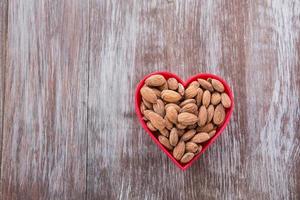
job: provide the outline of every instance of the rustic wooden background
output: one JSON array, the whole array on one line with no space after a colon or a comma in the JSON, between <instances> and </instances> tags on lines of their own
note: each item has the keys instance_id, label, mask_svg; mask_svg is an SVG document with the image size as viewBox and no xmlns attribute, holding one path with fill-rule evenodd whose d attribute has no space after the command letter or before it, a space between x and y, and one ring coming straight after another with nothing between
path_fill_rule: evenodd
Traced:
<instances>
[{"instance_id":1,"label":"rustic wooden background","mask_svg":"<svg viewBox=\"0 0 300 200\"><path fill-rule=\"evenodd\" d=\"M246 199L265 200L300 199L300 0L294 0L136 0L26 0L0 0L0 86L1 174L0 199L147 199ZM157 70L168 70L186 79L195 73L208 72L223 76L231 86L234 92L236 105L230 124L209 150L187 171L182 172L164 155L146 134L139 124L134 111L134 92L136 84L144 75Z\"/></svg>"}]
</instances>

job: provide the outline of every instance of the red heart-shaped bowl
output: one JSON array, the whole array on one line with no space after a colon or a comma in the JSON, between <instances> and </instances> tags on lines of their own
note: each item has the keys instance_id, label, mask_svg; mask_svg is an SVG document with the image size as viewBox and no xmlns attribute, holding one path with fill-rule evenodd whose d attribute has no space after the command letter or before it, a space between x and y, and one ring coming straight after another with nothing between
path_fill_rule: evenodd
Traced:
<instances>
[{"instance_id":1,"label":"red heart-shaped bowl","mask_svg":"<svg viewBox=\"0 0 300 200\"><path fill-rule=\"evenodd\" d=\"M226 82L221 78L215 75L211 74L203 73L205 74L198 74L190 78L185 82L182 81L177 75L167 72L155 72L148 75L147 75L141 80L137 86L135 94L135 110L138 118L142 126L153 140L170 159L177 165L180 169L185 170L192 165L195 160L197 160L216 139L222 133L229 121L234 107L234 101L232 92L230 88ZM159 142L157 138L151 131L147 126L145 122L142 118L143 116L140 110L140 106L141 102L142 99L140 94L140 90L144 84L145 80L146 79L152 75L156 75L154 74L159 74L163 76L167 79L172 77L174 78L186 88L191 82L196 80L199 78L205 79L210 78L216 79L222 82L225 88L225 92L227 93L230 98L232 103L230 108L226 109L226 115L225 119L223 123L217 130L216 134L211 139L206 142L201 144L203 148L202 148L201 152L196 155L191 161L185 164L183 164L176 160L170 152Z\"/></svg>"}]
</instances>

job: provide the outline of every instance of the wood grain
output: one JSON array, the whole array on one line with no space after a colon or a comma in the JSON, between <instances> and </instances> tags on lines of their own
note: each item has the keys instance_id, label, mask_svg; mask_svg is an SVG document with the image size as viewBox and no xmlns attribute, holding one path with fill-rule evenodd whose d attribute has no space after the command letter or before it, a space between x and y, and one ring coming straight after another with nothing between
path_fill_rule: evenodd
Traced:
<instances>
[{"instance_id":1,"label":"wood grain","mask_svg":"<svg viewBox=\"0 0 300 200\"><path fill-rule=\"evenodd\" d=\"M85 199L86 193L86 184L87 126L87 102L88 40L88 4L82 1L35 1L9 1L8 18L7 63L5 78L4 126L3 135L1 186L1 199Z\"/></svg>"},{"instance_id":2,"label":"wood grain","mask_svg":"<svg viewBox=\"0 0 300 200\"><path fill-rule=\"evenodd\" d=\"M1 77L0 84L0 150L1 148L0 153L2 150L2 135L3 125L2 127L3 121L3 108L4 94L5 74L6 54L6 50L7 30L7 1L5 0L0 0L0 79ZM1 155L0 157L0 167L1 165ZM1 171L0 173L1 175Z\"/></svg>"},{"instance_id":3,"label":"wood grain","mask_svg":"<svg viewBox=\"0 0 300 200\"><path fill-rule=\"evenodd\" d=\"M299 136L298 132L299 122L299 44L299 3L295 1L284 2L280 1L174 1L127 1L126 3L117 1L106 2L93 0L91 4L91 32L89 122L88 199L193 199L197 198L210 199L299 199L299 193ZM166 156L162 154L141 128L135 116L133 106L133 98L135 86L144 75L157 70L167 70L176 73L185 79L198 72L210 72L223 76L233 88L237 104L230 124L224 133L193 167L185 172L181 172Z\"/></svg>"},{"instance_id":4,"label":"wood grain","mask_svg":"<svg viewBox=\"0 0 300 200\"><path fill-rule=\"evenodd\" d=\"M80 0L52 1L48 0L10 1L0 0L0 126L3 135L1 165L1 199L176 199L300 199L300 97L300 2L296 0L234 1L216 0L168 0L128 1ZM182 172L161 152L139 124L134 111L134 94L137 83L147 74L159 70L171 71L185 79L197 73L208 72L222 76L232 87L235 98L235 109L229 125L211 148L187 171Z\"/></svg>"}]
</instances>

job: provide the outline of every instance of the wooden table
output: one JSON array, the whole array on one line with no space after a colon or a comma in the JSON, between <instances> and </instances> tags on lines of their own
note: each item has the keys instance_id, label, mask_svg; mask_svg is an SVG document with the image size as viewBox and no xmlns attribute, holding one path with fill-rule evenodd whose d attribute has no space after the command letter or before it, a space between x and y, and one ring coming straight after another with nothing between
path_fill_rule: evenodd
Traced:
<instances>
[{"instance_id":1,"label":"wooden table","mask_svg":"<svg viewBox=\"0 0 300 200\"><path fill-rule=\"evenodd\" d=\"M121 0L28 0L0 0L0 81L1 179L1 199L99 199L103 200L124 199L223 199L279 199L300 199L300 29L300 0L235 0L231 1L219 0ZM223 77L233 89L236 105L230 124L209 150L185 172L176 167L158 148L146 134L139 124L134 111L134 91L137 83L147 74L159 70L166 70L177 74L185 79L197 73L205 72L214 73Z\"/></svg>"}]
</instances>

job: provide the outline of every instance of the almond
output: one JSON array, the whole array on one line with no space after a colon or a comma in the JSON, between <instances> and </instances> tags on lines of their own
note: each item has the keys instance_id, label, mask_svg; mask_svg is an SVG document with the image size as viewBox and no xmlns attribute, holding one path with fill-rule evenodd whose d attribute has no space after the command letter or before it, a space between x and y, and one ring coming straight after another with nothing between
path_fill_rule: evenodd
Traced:
<instances>
[{"instance_id":1,"label":"almond","mask_svg":"<svg viewBox=\"0 0 300 200\"><path fill-rule=\"evenodd\" d=\"M184 112L188 112L193 114L197 113L198 108L196 104L194 103L190 103L188 104L187 104L180 109L180 113Z\"/></svg>"},{"instance_id":2,"label":"almond","mask_svg":"<svg viewBox=\"0 0 300 200\"><path fill-rule=\"evenodd\" d=\"M207 109L207 122L206 123L212 122L210 121L212 120L214 113L214 106L213 105L209 105Z\"/></svg>"},{"instance_id":3,"label":"almond","mask_svg":"<svg viewBox=\"0 0 300 200\"><path fill-rule=\"evenodd\" d=\"M153 108L153 104L147 101L143 98L142 99L143 102L146 107L147 108L152 110Z\"/></svg>"},{"instance_id":4,"label":"almond","mask_svg":"<svg viewBox=\"0 0 300 200\"><path fill-rule=\"evenodd\" d=\"M224 91L224 87L222 83L218 80L214 79L212 79L211 82L212 85L215 90L219 92L223 92Z\"/></svg>"},{"instance_id":5,"label":"almond","mask_svg":"<svg viewBox=\"0 0 300 200\"><path fill-rule=\"evenodd\" d=\"M207 81L203 79L198 79L198 81L202 88L203 88L210 91L211 93L213 91L213 87L212 84Z\"/></svg>"},{"instance_id":6,"label":"almond","mask_svg":"<svg viewBox=\"0 0 300 200\"><path fill-rule=\"evenodd\" d=\"M194 153L196 154L200 153L202 149L202 147L203 146L199 145L197 151Z\"/></svg>"},{"instance_id":7,"label":"almond","mask_svg":"<svg viewBox=\"0 0 300 200\"><path fill-rule=\"evenodd\" d=\"M172 90L177 90L178 88L178 81L174 78L169 78L167 82L168 84L168 88Z\"/></svg>"},{"instance_id":8,"label":"almond","mask_svg":"<svg viewBox=\"0 0 300 200\"><path fill-rule=\"evenodd\" d=\"M202 132L201 133L197 133L191 140L191 142L198 143L202 143L210 139L210 135L209 137L208 133Z\"/></svg>"},{"instance_id":9,"label":"almond","mask_svg":"<svg viewBox=\"0 0 300 200\"><path fill-rule=\"evenodd\" d=\"M155 128L159 130L163 130L165 127L165 120L158 114L154 112L150 112L148 115L148 117L146 115L145 113L145 116L148 118L152 124ZM146 112L145 110L144 114L145 112Z\"/></svg>"},{"instance_id":10,"label":"almond","mask_svg":"<svg viewBox=\"0 0 300 200\"><path fill-rule=\"evenodd\" d=\"M172 103L176 103L177 102L181 99L181 95L178 93L174 91L170 90L163 90L161 93L161 97L164 101Z\"/></svg>"},{"instance_id":11,"label":"almond","mask_svg":"<svg viewBox=\"0 0 300 200\"><path fill-rule=\"evenodd\" d=\"M198 147L199 148L197 144L193 142L187 142L185 146L185 148L186 152L190 152L194 153L198 151Z\"/></svg>"},{"instance_id":12,"label":"almond","mask_svg":"<svg viewBox=\"0 0 300 200\"><path fill-rule=\"evenodd\" d=\"M218 105L221 101L221 97L220 93L217 92L213 92L215 93L212 93L211 98L211 104L216 105Z\"/></svg>"},{"instance_id":13,"label":"almond","mask_svg":"<svg viewBox=\"0 0 300 200\"><path fill-rule=\"evenodd\" d=\"M173 106L176 110L178 113L180 111L180 107L176 104L172 103L169 103L165 105L165 109L166 111L168 107Z\"/></svg>"},{"instance_id":14,"label":"almond","mask_svg":"<svg viewBox=\"0 0 300 200\"><path fill-rule=\"evenodd\" d=\"M180 141L174 149L173 151L173 155L176 160L180 160L184 154L185 150L185 142L181 141Z\"/></svg>"},{"instance_id":15,"label":"almond","mask_svg":"<svg viewBox=\"0 0 300 200\"><path fill-rule=\"evenodd\" d=\"M158 88L160 91L167 90L168 90L168 85L166 81L163 85L158 87Z\"/></svg>"},{"instance_id":16,"label":"almond","mask_svg":"<svg viewBox=\"0 0 300 200\"><path fill-rule=\"evenodd\" d=\"M181 107L182 107L190 103L196 103L196 100L194 99L187 99L185 100L178 105Z\"/></svg>"},{"instance_id":17,"label":"almond","mask_svg":"<svg viewBox=\"0 0 300 200\"><path fill-rule=\"evenodd\" d=\"M140 110L142 114L143 114L146 109L146 107L144 103L142 101L140 105Z\"/></svg>"},{"instance_id":18,"label":"almond","mask_svg":"<svg viewBox=\"0 0 300 200\"><path fill-rule=\"evenodd\" d=\"M154 113L153 112L152 110L145 110L144 113L144 117L146 117L149 121L150 119L150 113Z\"/></svg>"},{"instance_id":19,"label":"almond","mask_svg":"<svg viewBox=\"0 0 300 200\"><path fill-rule=\"evenodd\" d=\"M146 124L148 128L152 131L157 131L157 129L151 124L152 123L148 121Z\"/></svg>"},{"instance_id":20,"label":"almond","mask_svg":"<svg viewBox=\"0 0 300 200\"><path fill-rule=\"evenodd\" d=\"M215 109L213 118L213 122L217 125L223 124L221 123L224 121L225 117L225 110L222 104L219 104Z\"/></svg>"},{"instance_id":21,"label":"almond","mask_svg":"<svg viewBox=\"0 0 300 200\"><path fill-rule=\"evenodd\" d=\"M168 138L164 137L166 136L159 135L158 138L159 142L166 148L169 150L172 150L173 148L174 147L170 145Z\"/></svg>"},{"instance_id":22,"label":"almond","mask_svg":"<svg viewBox=\"0 0 300 200\"><path fill-rule=\"evenodd\" d=\"M141 118L145 121L150 121L145 117Z\"/></svg>"},{"instance_id":23,"label":"almond","mask_svg":"<svg viewBox=\"0 0 300 200\"><path fill-rule=\"evenodd\" d=\"M146 87L142 87L140 91L142 97L147 101L151 103L156 103L157 99L157 97L154 91L150 88L145 86Z\"/></svg>"},{"instance_id":24,"label":"almond","mask_svg":"<svg viewBox=\"0 0 300 200\"><path fill-rule=\"evenodd\" d=\"M226 108L230 108L231 104L231 101L229 97L226 93L222 93L221 96L221 101L224 107Z\"/></svg>"},{"instance_id":25,"label":"almond","mask_svg":"<svg viewBox=\"0 0 300 200\"><path fill-rule=\"evenodd\" d=\"M207 117L208 113L207 115L207 110L205 106L204 105L200 107L198 117L199 119L198 124L200 127L205 125L207 121Z\"/></svg>"},{"instance_id":26,"label":"almond","mask_svg":"<svg viewBox=\"0 0 300 200\"><path fill-rule=\"evenodd\" d=\"M206 124L206 125L202 127L198 127L196 130L198 131L196 132L207 132L207 133L213 130L214 129L214 125L211 123L210 123Z\"/></svg>"},{"instance_id":27,"label":"almond","mask_svg":"<svg viewBox=\"0 0 300 200\"><path fill-rule=\"evenodd\" d=\"M186 112L182 112L184 113L180 113L178 116L178 122L184 125L191 125L195 124L198 120L198 117L196 115Z\"/></svg>"},{"instance_id":28,"label":"almond","mask_svg":"<svg viewBox=\"0 0 300 200\"><path fill-rule=\"evenodd\" d=\"M188 152L189 153L185 153L181 159L180 162L183 163L187 163L193 159L194 155L194 153Z\"/></svg>"},{"instance_id":29,"label":"almond","mask_svg":"<svg viewBox=\"0 0 300 200\"><path fill-rule=\"evenodd\" d=\"M211 98L211 93L207 90L205 90L203 94L202 100L202 104L207 108L209 106Z\"/></svg>"},{"instance_id":30,"label":"almond","mask_svg":"<svg viewBox=\"0 0 300 200\"><path fill-rule=\"evenodd\" d=\"M181 129L186 129L187 127L187 125L182 125L184 124L177 123L176 126L176 128Z\"/></svg>"},{"instance_id":31,"label":"almond","mask_svg":"<svg viewBox=\"0 0 300 200\"><path fill-rule=\"evenodd\" d=\"M162 135L166 137L169 137L169 131L165 128L161 130L158 131L162 134L160 135Z\"/></svg>"},{"instance_id":32,"label":"almond","mask_svg":"<svg viewBox=\"0 0 300 200\"><path fill-rule=\"evenodd\" d=\"M211 139L216 133L216 130L213 130L208 133Z\"/></svg>"},{"instance_id":33,"label":"almond","mask_svg":"<svg viewBox=\"0 0 300 200\"><path fill-rule=\"evenodd\" d=\"M200 86L199 82L197 81L193 81L188 85L193 86L199 88Z\"/></svg>"},{"instance_id":34,"label":"almond","mask_svg":"<svg viewBox=\"0 0 300 200\"><path fill-rule=\"evenodd\" d=\"M196 130L192 129L193 130L190 130L184 133L181 138L182 141L187 141L191 139L196 133Z\"/></svg>"},{"instance_id":35,"label":"almond","mask_svg":"<svg viewBox=\"0 0 300 200\"><path fill-rule=\"evenodd\" d=\"M175 125L177 122L178 114L176 108L175 110L174 106L169 106L166 111L166 116L170 122L174 123Z\"/></svg>"},{"instance_id":36,"label":"almond","mask_svg":"<svg viewBox=\"0 0 300 200\"><path fill-rule=\"evenodd\" d=\"M165 116L164 118L166 126L167 129L170 130L173 128L173 123L169 121L167 117Z\"/></svg>"},{"instance_id":37,"label":"almond","mask_svg":"<svg viewBox=\"0 0 300 200\"><path fill-rule=\"evenodd\" d=\"M185 98L188 99L194 98L197 94L198 90L196 90L200 87L199 86L197 87L194 85L189 85L187 89L185 91Z\"/></svg>"},{"instance_id":38,"label":"almond","mask_svg":"<svg viewBox=\"0 0 300 200\"><path fill-rule=\"evenodd\" d=\"M158 99L156 103L157 104L153 104L153 108L154 112L155 112L163 117L165 116L165 109L164 105L165 106L163 101L160 99Z\"/></svg>"},{"instance_id":39,"label":"almond","mask_svg":"<svg viewBox=\"0 0 300 200\"><path fill-rule=\"evenodd\" d=\"M176 146L178 142L179 137L178 139L177 129L176 128L172 128L171 132L170 130L169 141L172 146Z\"/></svg>"},{"instance_id":40,"label":"almond","mask_svg":"<svg viewBox=\"0 0 300 200\"><path fill-rule=\"evenodd\" d=\"M203 91L200 87L199 89L198 87L196 99L196 103L198 107L201 106L202 101Z\"/></svg>"},{"instance_id":41,"label":"almond","mask_svg":"<svg viewBox=\"0 0 300 200\"><path fill-rule=\"evenodd\" d=\"M184 97L185 89L181 83L179 83L178 86L178 92L182 97L183 95Z\"/></svg>"},{"instance_id":42,"label":"almond","mask_svg":"<svg viewBox=\"0 0 300 200\"><path fill-rule=\"evenodd\" d=\"M161 96L161 91L156 88L151 88L158 98L162 97Z\"/></svg>"},{"instance_id":43,"label":"almond","mask_svg":"<svg viewBox=\"0 0 300 200\"><path fill-rule=\"evenodd\" d=\"M186 128L190 130L193 129L197 129L195 128L199 125L195 124L193 125L186 126L188 127Z\"/></svg>"},{"instance_id":44,"label":"almond","mask_svg":"<svg viewBox=\"0 0 300 200\"><path fill-rule=\"evenodd\" d=\"M162 84L166 83L166 79L161 75L153 75L149 77L145 80L145 84L149 86L155 86L153 87L164 85Z\"/></svg>"},{"instance_id":45,"label":"almond","mask_svg":"<svg viewBox=\"0 0 300 200\"><path fill-rule=\"evenodd\" d=\"M177 129L177 133L180 138L182 135L184 135L185 131L182 129Z\"/></svg>"}]
</instances>

